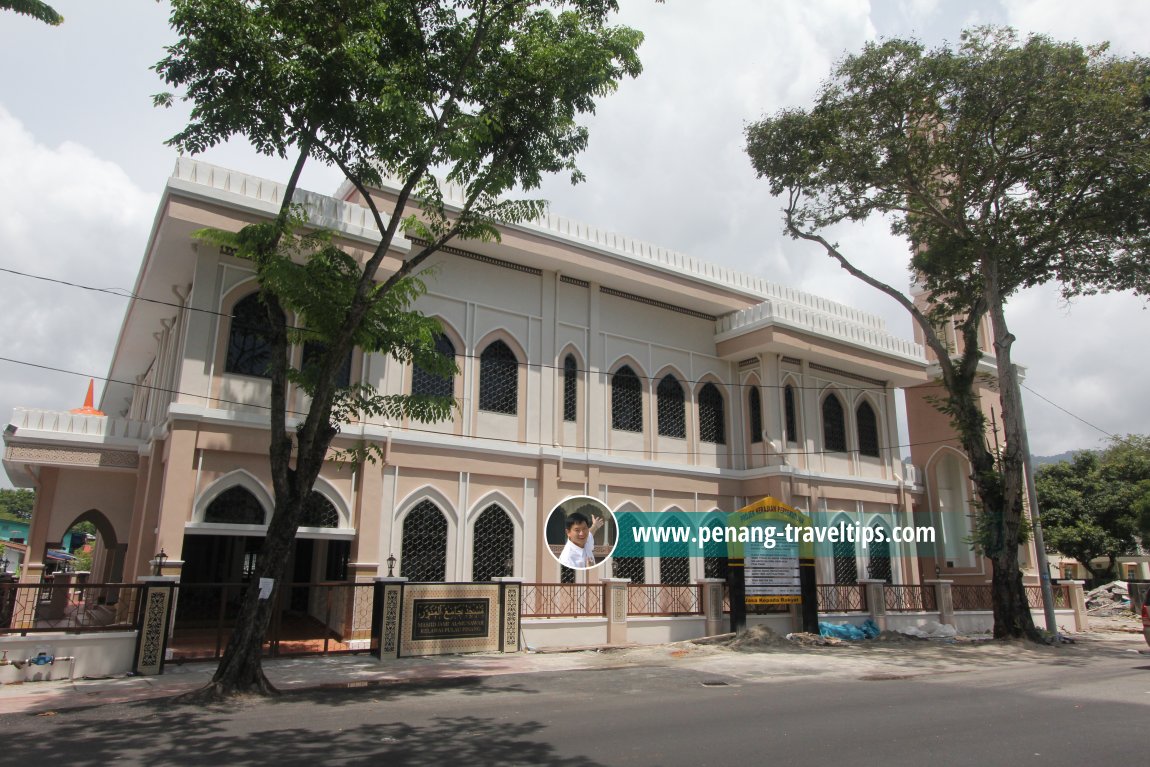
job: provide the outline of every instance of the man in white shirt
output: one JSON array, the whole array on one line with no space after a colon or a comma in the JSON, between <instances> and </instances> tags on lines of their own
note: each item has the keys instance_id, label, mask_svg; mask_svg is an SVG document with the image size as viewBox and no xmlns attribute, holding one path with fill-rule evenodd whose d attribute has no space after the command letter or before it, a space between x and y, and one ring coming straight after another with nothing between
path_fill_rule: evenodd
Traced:
<instances>
[{"instance_id":1,"label":"man in white shirt","mask_svg":"<svg viewBox=\"0 0 1150 767\"><path fill-rule=\"evenodd\" d=\"M596 562L594 555L594 531L603 525L603 518L595 517L594 522L579 510L567 516L565 524L567 537L567 541L559 558L560 563L565 566L577 569L585 569L595 566Z\"/></svg>"}]
</instances>

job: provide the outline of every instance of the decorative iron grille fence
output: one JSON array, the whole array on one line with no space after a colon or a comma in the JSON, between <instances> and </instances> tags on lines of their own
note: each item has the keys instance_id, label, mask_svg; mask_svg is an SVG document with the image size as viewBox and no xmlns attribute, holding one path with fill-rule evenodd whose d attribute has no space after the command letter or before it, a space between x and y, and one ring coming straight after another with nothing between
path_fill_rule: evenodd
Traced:
<instances>
[{"instance_id":1,"label":"decorative iron grille fence","mask_svg":"<svg viewBox=\"0 0 1150 767\"><path fill-rule=\"evenodd\" d=\"M992 594L992 587L988 585L977 585L953 584L951 590L953 607L955 611L980 611L993 609Z\"/></svg>"},{"instance_id":2,"label":"decorative iron grille fence","mask_svg":"<svg viewBox=\"0 0 1150 767\"><path fill-rule=\"evenodd\" d=\"M276 657L365 652L369 650L374 594L374 583L290 583L278 587L272 592L273 615L263 647L264 657ZM179 586L174 630L169 645L175 661L215 660L221 657L232 632L247 584L183 584ZM306 605L306 611L286 609L293 604Z\"/></svg>"},{"instance_id":3,"label":"decorative iron grille fence","mask_svg":"<svg viewBox=\"0 0 1150 767\"><path fill-rule=\"evenodd\" d=\"M628 589L628 615L693 615L702 613L702 594L700 585L638 584L629 584Z\"/></svg>"},{"instance_id":4,"label":"decorative iron grille fence","mask_svg":"<svg viewBox=\"0 0 1150 767\"><path fill-rule=\"evenodd\" d=\"M2 583L0 587L0 634L21 634L51 632L80 633L135 630L138 623L141 592L145 584L52 584Z\"/></svg>"},{"instance_id":5,"label":"decorative iron grille fence","mask_svg":"<svg viewBox=\"0 0 1150 767\"><path fill-rule=\"evenodd\" d=\"M599 616L604 615L603 602L603 586L597 585L559 583L561 584L523 584L522 617L566 617Z\"/></svg>"},{"instance_id":6,"label":"decorative iron grille fence","mask_svg":"<svg viewBox=\"0 0 1150 767\"><path fill-rule=\"evenodd\" d=\"M1052 590L1053 605L1055 609L1066 609L1070 607L1070 602L1068 590L1069 587L1063 584L1056 584L1051 586ZM1042 596L1042 587L1039 585L1029 585L1025 587L1028 603L1031 608L1040 609L1044 607Z\"/></svg>"},{"instance_id":7,"label":"decorative iron grille fence","mask_svg":"<svg viewBox=\"0 0 1150 767\"><path fill-rule=\"evenodd\" d=\"M892 585L886 584L884 588L884 598L887 611L892 612L904 612L937 611L937 606L936 594L933 586L911 585Z\"/></svg>"},{"instance_id":8,"label":"decorative iron grille fence","mask_svg":"<svg viewBox=\"0 0 1150 767\"><path fill-rule=\"evenodd\" d=\"M863 612L868 610L865 587L860 585L850 585L829 584L817 586L817 600L819 612Z\"/></svg>"}]
</instances>

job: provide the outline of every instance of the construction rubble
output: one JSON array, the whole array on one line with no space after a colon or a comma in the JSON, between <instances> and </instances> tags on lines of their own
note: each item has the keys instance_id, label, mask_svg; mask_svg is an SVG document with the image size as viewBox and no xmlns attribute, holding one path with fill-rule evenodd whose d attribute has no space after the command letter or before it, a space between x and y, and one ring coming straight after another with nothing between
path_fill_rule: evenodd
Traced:
<instances>
[{"instance_id":1,"label":"construction rubble","mask_svg":"<svg viewBox=\"0 0 1150 767\"><path fill-rule=\"evenodd\" d=\"M1123 615L1131 612L1131 605L1127 581L1116 580L1087 592L1085 596L1088 615L1101 617Z\"/></svg>"}]
</instances>

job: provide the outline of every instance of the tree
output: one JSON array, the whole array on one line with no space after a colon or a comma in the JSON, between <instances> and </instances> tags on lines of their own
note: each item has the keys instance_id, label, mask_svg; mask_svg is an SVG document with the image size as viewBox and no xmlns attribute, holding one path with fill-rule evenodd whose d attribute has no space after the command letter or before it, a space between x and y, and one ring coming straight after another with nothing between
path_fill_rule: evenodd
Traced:
<instances>
[{"instance_id":1,"label":"tree","mask_svg":"<svg viewBox=\"0 0 1150 767\"><path fill-rule=\"evenodd\" d=\"M12 10L17 13L29 16L51 25L58 25L65 21L63 17L50 6L40 0L0 0L0 9Z\"/></svg>"},{"instance_id":2,"label":"tree","mask_svg":"<svg viewBox=\"0 0 1150 767\"><path fill-rule=\"evenodd\" d=\"M1023 529L1023 457L1027 446L1020 413L1020 388L1004 306L1021 288L1055 281L1067 296L1127 287L1146 295L1150 202L1150 62L1143 58L1120 59L1107 55L1105 47L1087 48L1034 35L1021 42L1011 30L984 27L963 32L959 46L928 51L917 41L899 39L867 45L861 53L843 58L809 110L786 110L747 127L747 150L759 175L769 180L773 194L786 194L785 229L793 237L817 243L850 274L892 297L910 312L939 364L943 394L936 405L950 417L970 463L983 519L979 547L992 562L995 637L1037 637L1022 584L1017 551ZM933 300L931 307L922 311L903 293L861 270L820 232L837 223L864 221L873 215L886 217L894 233L912 244L911 267ZM992 452L985 438L987 423L979 402L979 329L987 321L991 330L1005 440L1001 456ZM957 350L948 346L938 328L953 319L960 339Z\"/></svg>"},{"instance_id":3,"label":"tree","mask_svg":"<svg viewBox=\"0 0 1150 767\"><path fill-rule=\"evenodd\" d=\"M1117 578L1117 557L1137 553L1140 536L1146 536L1140 528L1140 511L1150 496L1150 437L1131 435L1125 438L1115 438L1109 448L1100 454L1092 451L1080 451L1070 460L1044 466L1036 474L1036 484L1048 549L1070 556L1082 564L1097 582ZM1100 568L1094 567L1093 560L1105 558L1107 562Z\"/></svg>"},{"instance_id":4,"label":"tree","mask_svg":"<svg viewBox=\"0 0 1150 767\"><path fill-rule=\"evenodd\" d=\"M255 265L271 329L271 402L269 458L275 502L257 575L279 580L307 498L342 422L384 413L436 419L449 412L440 398L384 396L363 387L339 388L335 375L354 346L413 360L431 371L449 375L455 364L436 355L433 323L408 308L421 289L414 270L452 238L498 238L496 223L528 220L545 210L542 200L502 199L507 192L536 188L544 173L567 172L580 179L575 160L589 136L576 120L627 76L638 75L640 32L608 23L615 0L493 2L483 0L174 0L171 22L180 37L155 69L193 105L190 123L169 142L193 154L239 134L263 153L295 158L277 221L248 227L234 237L240 253ZM299 233L301 223L290 205L302 168L310 158L338 167L354 187L383 235L377 249L358 261L320 233ZM234 633L205 696L272 690L259 665L261 644L271 609L254 588L247 590ZM400 230L416 235L421 243L393 272L381 266ZM285 402L289 382L300 384L312 403L292 434ZM319 351L304 370L293 370L287 361L291 343L306 337L320 342ZM371 192L387 174L400 186L388 211L381 211ZM445 203L440 183L461 187L465 202L456 208ZM173 94L158 94L156 104L172 104Z\"/></svg>"},{"instance_id":5,"label":"tree","mask_svg":"<svg viewBox=\"0 0 1150 767\"><path fill-rule=\"evenodd\" d=\"M18 521L30 521L35 500L35 494L33 490L25 489L0 489L0 518Z\"/></svg>"}]
</instances>

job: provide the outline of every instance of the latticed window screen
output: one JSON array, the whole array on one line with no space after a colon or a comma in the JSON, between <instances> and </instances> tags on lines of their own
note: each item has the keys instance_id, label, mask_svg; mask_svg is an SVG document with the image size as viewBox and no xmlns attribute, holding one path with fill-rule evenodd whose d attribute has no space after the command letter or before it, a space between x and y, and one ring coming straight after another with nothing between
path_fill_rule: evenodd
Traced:
<instances>
[{"instance_id":1,"label":"latticed window screen","mask_svg":"<svg viewBox=\"0 0 1150 767\"><path fill-rule=\"evenodd\" d=\"M759 443L762 441L763 429L761 396L758 388L754 387L750 389L748 396L748 408L750 424L751 440L752 443Z\"/></svg>"},{"instance_id":2,"label":"latticed window screen","mask_svg":"<svg viewBox=\"0 0 1150 767\"><path fill-rule=\"evenodd\" d=\"M432 396L454 396L454 381L452 377L440 377L429 372L418 364L414 364L412 370L412 394ZM447 358L454 359L456 352L454 345L445 334L440 333L437 337L435 346L437 353Z\"/></svg>"},{"instance_id":3,"label":"latticed window screen","mask_svg":"<svg viewBox=\"0 0 1150 767\"><path fill-rule=\"evenodd\" d=\"M861 455L880 457L879 434L877 416L870 404L864 401L859 406L856 411L859 451Z\"/></svg>"},{"instance_id":4,"label":"latticed window screen","mask_svg":"<svg viewBox=\"0 0 1150 767\"><path fill-rule=\"evenodd\" d=\"M858 572L854 546L852 542L840 540L833 543L834 583L844 585L856 584L858 580Z\"/></svg>"},{"instance_id":5,"label":"latticed window screen","mask_svg":"<svg viewBox=\"0 0 1150 767\"><path fill-rule=\"evenodd\" d=\"M575 569L560 564L560 582L564 584L572 584L576 583L576 573Z\"/></svg>"},{"instance_id":6,"label":"latticed window screen","mask_svg":"<svg viewBox=\"0 0 1150 767\"><path fill-rule=\"evenodd\" d=\"M508 345L502 341L496 340L487 346L481 354L480 365L479 410L513 415L517 413L518 395L518 360Z\"/></svg>"},{"instance_id":7,"label":"latticed window screen","mask_svg":"<svg viewBox=\"0 0 1150 767\"><path fill-rule=\"evenodd\" d=\"M611 383L612 429L634 432L643 432L641 384L638 377L629 366L623 366L613 374Z\"/></svg>"},{"instance_id":8,"label":"latticed window screen","mask_svg":"<svg viewBox=\"0 0 1150 767\"><path fill-rule=\"evenodd\" d=\"M305 501L303 515L299 526L305 527L326 528L338 528L340 520L338 511L328 498L317 491L313 490Z\"/></svg>"},{"instance_id":9,"label":"latticed window screen","mask_svg":"<svg viewBox=\"0 0 1150 767\"><path fill-rule=\"evenodd\" d=\"M227 489L210 502L204 514L204 522L211 523L261 525L265 524L265 510L258 500L247 490L238 486Z\"/></svg>"},{"instance_id":10,"label":"latticed window screen","mask_svg":"<svg viewBox=\"0 0 1150 767\"><path fill-rule=\"evenodd\" d=\"M868 578L881 580L891 584L893 580L889 540L889 534L881 541L876 540L870 546L870 557L868 565ZM876 530L881 528L875 525Z\"/></svg>"},{"instance_id":11,"label":"latticed window screen","mask_svg":"<svg viewBox=\"0 0 1150 767\"><path fill-rule=\"evenodd\" d=\"M473 559L472 580L478 582L487 581L494 577L513 576L514 560L514 524L506 512L498 504L491 504L481 514L475 523L473 538Z\"/></svg>"},{"instance_id":12,"label":"latticed window screen","mask_svg":"<svg viewBox=\"0 0 1150 767\"><path fill-rule=\"evenodd\" d=\"M727 556L728 552L727 546L720 535L711 534L710 538L704 545L704 577L726 579L728 562ZM713 520L707 525L712 529L725 527L721 521Z\"/></svg>"},{"instance_id":13,"label":"latticed window screen","mask_svg":"<svg viewBox=\"0 0 1150 767\"><path fill-rule=\"evenodd\" d=\"M660 561L660 583L681 585L690 583L689 558L685 556L661 556Z\"/></svg>"},{"instance_id":14,"label":"latticed window screen","mask_svg":"<svg viewBox=\"0 0 1150 767\"><path fill-rule=\"evenodd\" d=\"M577 363L573 354L568 354L564 359L563 382L563 420L569 422L575 422L577 418L577 386L578 374Z\"/></svg>"},{"instance_id":15,"label":"latticed window screen","mask_svg":"<svg viewBox=\"0 0 1150 767\"><path fill-rule=\"evenodd\" d=\"M444 581L446 576L447 530L447 520L437 506L425 499L415 506L403 521L402 542L402 556L400 562L400 576L415 582L428 581Z\"/></svg>"},{"instance_id":16,"label":"latticed window screen","mask_svg":"<svg viewBox=\"0 0 1150 767\"><path fill-rule=\"evenodd\" d=\"M237 302L233 310L225 367L225 372L258 377L269 377L268 371L271 355L269 324L266 309L256 292Z\"/></svg>"},{"instance_id":17,"label":"latticed window screen","mask_svg":"<svg viewBox=\"0 0 1150 767\"><path fill-rule=\"evenodd\" d=\"M707 383L700 390L698 396L700 441L715 444L725 444L725 425L724 402L719 388L712 383Z\"/></svg>"},{"instance_id":18,"label":"latticed window screen","mask_svg":"<svg viewBox=\"0 0 1150 767\"><path fill-rule=\"evenodd\" d=\"M301 368L305 373L313 366L318 364L319 360L325 349L325 345L318 341L306 341L303 347ZM346 387L350 384L352 357L351 351L349 352L335 375L335 384L340 387Z\"/></svg>"},{"instance_id":19,"label":"latticed window screen","mask_svg":"<svg viewBox=\"0 0 1150 767\"><path fill-rule=\"evenodd\" d=\"M658 433L662 436L685 438L686 434L685 413L685 399L683 389L681 385L674 375L668 374L660 380L657 389L657 403Z\"/></svg>"},{"instance_id":20,"label":"latticed window screen","mask_svg":"<svg viewBox=\"0 0 1150 767\"><path fill-rule=\"evenodd\" d=\"M640 584L645 583L645 561L643 557L613 557L613 577L618 578L627 578L631 583Z\"/></svg>"},{"instance_id":21,"label":"latticed window screen","mask_svg":"<svg viewBox=\"0 0 1150 767\"><path fill-rule=\"evenodd\" d=\"M794 387L787 384L784 388L784 418L785 438L786 442L792 444L798 442L797 415L795 392Z\"/></svg>"},{"instance_id":22,"label":"latticed window screen","mask_svg":"<svg viewBox=\"0 0 1150 767\"><path fill-rule=\"evenodd\" d=\"M837 397L832 394L825 398L822 405L824 449L829 452L846 452L846 440L845 419L843 406Z\"/></svg>"}]
</instances>

